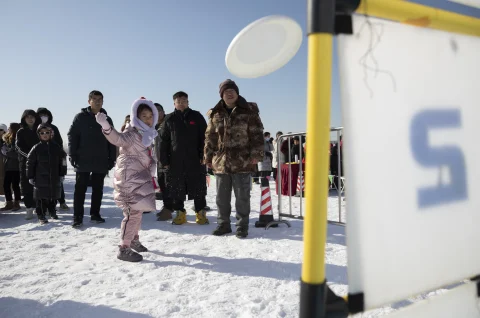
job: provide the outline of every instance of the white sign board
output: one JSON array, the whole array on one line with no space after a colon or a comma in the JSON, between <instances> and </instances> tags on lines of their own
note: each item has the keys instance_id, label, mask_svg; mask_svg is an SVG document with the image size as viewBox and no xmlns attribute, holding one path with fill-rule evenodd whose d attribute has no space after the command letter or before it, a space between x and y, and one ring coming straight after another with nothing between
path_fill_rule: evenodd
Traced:
<instances>
[{"instance_id":1,"label":"white sign board","mask_svg":"<svg viewBox=\"0 0 480 318\"><path fill-rule=\"evenodd\" d=\"M354 16L354 35L339 35L338 47L345 153L346 191L348 198L348 222L347 229L349 294L363 293L365 310L408 298L413 295L480 274L480 254L478 250L480 235L480 38L459 35L362 16Z\"/></svg>"},{"instance_id":2,"label":"white sign board","mask_svg":"<svg viewBox=\"0 0 480 318\"><path fill-rule=\"evenodd\" d=\"M448 1L453 2L461 4L468 6L479 8L480 8L480 0L450 0Z\"/></svg>"},{"instance_id":3,"label":"white sign board","mask_svg":"<svg viewBox=\"0 0 480 318\"><path fill-rule=\"evenodd\" d=\"M411 305L392 314L388 315L389 318L412 318L419 317L452 318L456 317L460 318L480 318L480 302L477 293L477 288L476 283L470 282L448 291L443 294L432 297Z\"/></svg>"}]
</instances>

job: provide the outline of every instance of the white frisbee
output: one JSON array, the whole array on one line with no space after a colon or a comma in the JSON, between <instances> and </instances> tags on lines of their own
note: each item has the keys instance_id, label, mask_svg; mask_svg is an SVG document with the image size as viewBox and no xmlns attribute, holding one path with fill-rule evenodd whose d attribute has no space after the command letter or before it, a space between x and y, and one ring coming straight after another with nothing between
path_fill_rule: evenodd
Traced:
<instances>
[{"instance_id":1,"label":"white frisbee","mask_svg":"<svg viewBox=\"0 0 480 318\"><path fill-rule=\"evenodd\" d=\"M267 16L251 23L237 34L230 44L227 50L225 60L227 69L234 75L241 78L254 78L267 75L279 69L288 63L297 53L301 45L303 37L300 25L294 20L285 16Z\"/></svg>"}]
</instances>

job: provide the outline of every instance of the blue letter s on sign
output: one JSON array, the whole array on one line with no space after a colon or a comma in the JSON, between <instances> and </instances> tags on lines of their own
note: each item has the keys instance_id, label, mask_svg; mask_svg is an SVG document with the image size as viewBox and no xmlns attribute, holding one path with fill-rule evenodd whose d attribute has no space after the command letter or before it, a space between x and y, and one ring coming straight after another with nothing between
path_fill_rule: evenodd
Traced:
<instances>
[{"instance_id":1,"label":"blue letter s on sign","mask_svg":"<svg viewBox=\"0 0 480 318\"><path fill-rule=\"evenodd\" d=\"M438 167L440 175L442 166L448 166L450 173L450 184L439 184L436 186L424 187L417 190L417 200L419 208L426 208L434 206L466 200L468 196L466 169L466 165L463 153L460 147L452 145L435 147L430 146L428 140L428 132L432 129L459 128L461 125L461 119L460 110L456 109L437 109L423 111L415 115L411 122L410 131L410 144L414 159L421 165L428 168Z\"/></svg>"}]
</instances>

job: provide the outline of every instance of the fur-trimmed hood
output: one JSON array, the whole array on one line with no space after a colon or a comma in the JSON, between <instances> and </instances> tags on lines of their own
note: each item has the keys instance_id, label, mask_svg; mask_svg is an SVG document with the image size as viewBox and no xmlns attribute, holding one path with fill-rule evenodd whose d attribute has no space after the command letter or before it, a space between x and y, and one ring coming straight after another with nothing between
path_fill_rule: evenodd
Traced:
<instances>
[{"instance_id":1,"label":"fur-trimmed hood","mask_svg":"<svg viewBox=\"0 0 480 318\"><path fill-rule=\"evenodd\" d=\"M134 101L131 108L130 121L130 126L134 127L136 126L133 119L136 118L139 120L137 116L137 112L138 108L141 104L145 104L150 107L152 111L154 119L153 123L155 127L158 120L158 111L153 102L150 100L145 99L145 97L141 97L141 98Z\"/></svg>"}]
</instances>

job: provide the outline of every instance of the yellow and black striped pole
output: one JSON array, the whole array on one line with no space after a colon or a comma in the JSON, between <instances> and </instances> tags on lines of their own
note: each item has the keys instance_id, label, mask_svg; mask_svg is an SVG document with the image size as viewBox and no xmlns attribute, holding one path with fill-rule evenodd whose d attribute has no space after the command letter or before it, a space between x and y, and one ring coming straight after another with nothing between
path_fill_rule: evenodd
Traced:
<instances>
[{"instance_id":1,"label":"yellow and black striped pole","mask_svg":"<svg viewBox=\"0 0 480 318\"><path fill-rule=\"evenodd\" d=\"M327 291L325 277L325 248L327 233L328 172L329 168L328 146L330 138L331 77L332 70L333 39L335 20L335 0L308 0L308 17L307 25L308 31L307 114L307 136L309 152L309 162L305 177L306 187L306 212L304 220L304 252L302 269L300 299L300 318L325 317Z\"/></svg>"}]
</instances>

